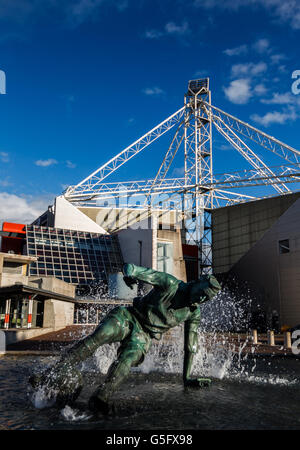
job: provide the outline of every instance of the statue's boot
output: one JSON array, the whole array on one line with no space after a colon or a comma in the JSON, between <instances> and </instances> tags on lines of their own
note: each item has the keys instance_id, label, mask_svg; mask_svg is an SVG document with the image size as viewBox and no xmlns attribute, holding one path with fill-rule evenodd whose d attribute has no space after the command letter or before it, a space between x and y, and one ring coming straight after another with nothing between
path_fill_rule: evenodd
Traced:
<instances>
[{"instance_id":1,"label":"statue's boot","mask_svg":"<svg viewBox=\"0 0 300 450\"><path fill-rule=\"evenodd\" d=\"M208 387L211 385L212 381L210 378L206 378L200 377L202 378L196 378L188 380L185 383L184 381L184 386L188 388L203 388Z\"/></svg>"},{"instance_id":2,"label":"statue's boot","mask_svg":"<svg viewBox=\"0 0 300 450\"><path fill-rule=\"evenodd\" d=\"M201 388L208 387L211 385L212 381L210 378L197 378L197 379L199 383L199 385Z\"/></svg>"}]
</instances>

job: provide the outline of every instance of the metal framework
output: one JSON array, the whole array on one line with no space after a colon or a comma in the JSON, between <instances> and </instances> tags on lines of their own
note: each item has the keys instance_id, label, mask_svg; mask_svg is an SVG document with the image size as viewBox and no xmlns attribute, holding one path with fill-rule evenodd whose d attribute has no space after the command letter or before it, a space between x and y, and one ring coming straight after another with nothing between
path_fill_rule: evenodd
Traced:
<instances>
[{"instance_id":1,"label":"metal framework","mask_svg":"<svg viewBox=\"0 0 300 450\"><path fill-rule=\"evenodd\" d=\"M78 206L99 206L106 202L119 202L127 198L131 199L131 207L147 210L151 216L153 209L174 210L180 211L184 220L185 242L196 244L199 249L199 268L202 273L211 272L211 209L262 198L234 190L258 186L269 186L274 189L275 195L292 193L289 187L293 183L300 183L300 151L284 143L212 105L208 78L189 81L187 92L184 97L184 106L104 164L75 186L68 187L64 194L66 199ZM148 180L107 183L106 179L119 168L171 129L175 130L173 137L154 178ZM213 143L212 126L251 166L248 170L238 171L216 175L213 172ZM252 150L246 139L264 150L264 157L271 153L284 159L286 164L271 167ZM181 178L166 178L176 155L181 155L184 174Z\"/></svg>"}]
</instances>

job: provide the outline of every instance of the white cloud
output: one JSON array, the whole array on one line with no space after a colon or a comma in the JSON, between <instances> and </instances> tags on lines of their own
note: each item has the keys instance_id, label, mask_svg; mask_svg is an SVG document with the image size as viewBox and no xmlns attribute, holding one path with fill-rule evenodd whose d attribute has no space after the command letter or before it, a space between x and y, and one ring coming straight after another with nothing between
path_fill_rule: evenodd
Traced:
<instances>
[{"instance_id":1,"label":"white cloud","mask_svg":"<svg viewBox=\"0 0 300 450\"><path fill-rule=\"evenodd\" d=\"M136 123L136 119L132 117L131 116L128 120L127 119L125 123L127 126L131 126L135 124Z\"/></svg>"},{"instance_id":2,"label":"white cloud","mask_svg":"<svg viewBox=\"0 0 300 450\"><path fill-rule=\"evenodd\" d=\"M182 167L178 167L173 169L172 174L173 177L184 177L184 173L185 169L183 165Z\"/></svg>"},{"instance_id":3,"label":"white cloud","mask_svg":"<svg viewBox=\"0 0 300 450\"><path fill-rule=\"evenodd\" d=\"M0 152L0 158L1 162L6 163L8 163L10 161L9 156L10 155L6 152Z\"/></svg>"},{"instance_id":4,"label":"white cloud","mask_svg":"<svg viewBox=\"0 0 300 450\"><path fill-rule=\"evenodd\" d=\"M255 94L260 95L258 96L265 95L267 91L267 90L266 86L262 83L261 83L257 85L256 85L253 90Z\"/></svg>"},{"instance_id":5,"label":"white cloud","mask_svg":"<svg viewBox=\"0 0 300 450\"><path fill-rule=\"evenodd\" d=\"M51 195L35 197L36 198L31 197L19 196L14 194L10 194L5 192L0 192L0 221L16 222L23 223L30 223L34 220L47 209L48 205L53 201L53 196Z\"/></svg>"},{"instance_id":6,"label":"white cloud","mask_svg":"<svg viewBox=\"0 0 300 450\"><path fill-rule=\"evenodd\" d=\"M287 59L287 57L283 54L274 54L270 56L270 57L272 64L278 64L282 61Z\"/></svg>"},{"instance_id":7,"label":"white cloud","mask_svg":"<svg viewBox=\"0 0 300 450\"><path fill-rule=\"evenodd\" d=\"M96 18L99 14L101 6L111 4L120 12L124 11L128 6L128 1L126 0L66 0L61 8L58 2L59 7L64 11L66 18L72 25L79 25L87 20ZM49 3L53 2L53 0L47 0Z\"/></svg>"},{"instance_id":8,"label":"white cloud","mask_svg":"<svg viewBox=\"0 0 300 450\"><path fill-rule=\"evenodd\" d=\"M187 21L185 21L181 24L183 25L177 25L173 22L170 22L165 25L165 30L166 34L184 35L190 32L189 25Z\"/></svg>"},{"instance_id":9,"label":"white cloud","mask_svg":"<svg viewBox=\"0 0 300 450\"><path fill-rule=\"evenodd\" d=\"M270 43L268 39L264 38L257 40L253 45L253 49L260 54L266 53L271 51L270 47Z\"/></svg>"},{"instance_id":10,"label":"white cloud","mask_svg":"<svg viewBox=\"0 0 300 450\"><path fill-rule=\"evenodd\" d=\"M67 167L72 169L76 167L76 164L72 163L72 162L68 160L67 159L66 164Z\"/></svg>"},{"instance_id":11,"label":"white cloud","mask_svg":"<svg viewBox=\"0 0 300 450\"><path fill-rule=\"evenodd\" d=\"M232 145L228 144L221 144L219 147L220 150L225 151L232 150L233 146L232 148Z\"/></svg>"},{"instance_id":12,"label":"white cloud","mask_svg":"<svg viewBox=\"0 0 300 450\"><path fill-rule=\"evenodd\" d=\"M158 39L164 35L164 33L160 31L156 30L150 30L145 32L145 37L149 39Z\"/></svg>"},{"instance_id":13,"label":"white cloud","mask_svg":"<svg viewBox=\"0 0 300 450\"><path fill-rule=\"evenodd\" d=\"M8 175L7 177L4 177L6 178L0 180L0 186L5 187L12 186L13 184L10 180L9 182L10 178Z\"/></svg>"},{"instance_id":14,"label":"white cloud","mask_svg":"<svg viewBox=\"0 0 300 450\"><path fill-rule=\"evenodd\" d=\"M244 104L248 103L248 102L252 96L252 94L250 84L250 80L248 79L238 79L233 81L232 81L228 87L223 88L225 95L230 102L237 104Z\"/></svg>"},{"instance_id":15,"label":"white cloud","mask_svg":"<svg viewBox=\"0 0 300 450\"><path fill-rule=\"evenodd\" d=\"M112 6L120 13L127 9L128 5L128 0L66 0L62 1L56 0L2 0L0 3L0 19L4 19L7 21L21 23L29 22L33 23L33 20L38 20L39 16L44 15L46 10L49 17L59 15L63 23L73 27L81 24L88 20L93 20L99 16L103 7L106 6Z\"/></svg>"},{"instance_id":16,"label":"white cloud","mask_svg":"<svg viewBox=\"0 0 300 450\"><path fill-rule=\"evenodd\" d=\"M285 65L280 65L278 68L278 72L283 73L287 73L287 69Z\"/></svg>"},{"instance_id":17,"label":"white cloud","mask_svg":"<svg viewBox=\"0 0 300 450\"><path fill-rule=\"evenodd\" d=\"M264 8L282 24L287 23L294 29L300 29L300 4L299 0L221 0L194 0L193 4L197 7L202 7L208 9L214 9L219 8L233 11L237 11L241 8L245 8L251 6L255 7L260 6Z\"/></svg>"},{"instance_id":18,"label":"white cloud","mask_svg":"<svg viewBox=\"0 0 300 450\"><path fill-rule=\"evenodd\" d=\"M294 121L298 118L298 114L296 113L295 108L289 108L288 110L282 111L274 111L266 113L265 115L261 116L257 114L252 114L251 119L260 124L266 127L267 127L273 124L280 124L282 125L290 121Z\"/></svg>"},{"instance_id":19,"label":"white cloud","mask_svg":"<svg viewBox=\"0 0 300 450\"><path fill-rule=\"evenodd\" d=\"M183 21L181 25L177 25L177 24L173 22L169 22L165 25L163 30L159 30L153 29L145 32L145 37L149 39L158 39L164 36L183 36L189 34L191 30L190 31L189 25L187 21Z\"/></svg>"},{"instance_id":20,"label":"white cloud","mask_svg":"<svg viewBox=\"0 0 300 450\"><path fill-rule=\"evenodd\" d=\"M232 77L243 76L251 77L258 76L267 71L267 64L264 62L255 63L249 62L251 63L241 63L233 65L231 69L231 73Z\"/></svg>"},{"instance_id":21,"label":"white cloud","mask_svg":"<svg viewBox=\"0 0 300 450\"><path fill-rule=\"evenodd\" d=\"M151 88L144 88L142 92L146 95L152 96L156 96L164 94L164 90L158 87L153 87Z\"/></svg>"},{"instance_id":22,"label":"white cloud","mask_svg":"<svg viewBox=\"0 0 300 450\"><path fill-rule=\"evenodd\" d=\"M245 3L247 3L247 0L222 0L222 2L219 1L221 0L194 0L194 4L196 7L213 8L219 7L223 9L237 10L237 9Z\"/></svg>"},{"instance_id":23,"label":"white cloud","mask_svg":"<svg viewBox=\"0 0 300 450\"><path fill-rule=\"evenodd\" d=\"M262 99L261 102L265 104L282 104L282 105L286 104L290 104L297 103L298 101L295 96L294 96L290 93L292 92L278 93L277 92L273 94L272 98L268 99Z\"/></svg>"},{"instance_id":24,"label":"white cloud","mask_svg":"<svg viewBox=\"0 0 300 450\"><path fill-rule=\"evenodd\" d=\"M241 45L239 46L231 49L227 49L222 52L228 56L239 56L247 53L248 52L248 48L247 45Z\"/></svg>"},{"instance_id":25,"label":"white cloud","mask_svg":"<svg viewBox=\"0 0 300 450\"><path fill-rule=\"evenodd\" d=\"M39 160L35 161L35 165L42 167L47 167L53 165L58 164L58 161L52 158L45 160Z\"/></svg>"},{"instance_id":26,"label":"white cloud","mask_svg":"<svg viewBox=\"0 0 300 450\"><path fill-rule=\"evenodd\" d=\"M193 77L198 78L207 77L209 73L209 71L204 69L202 70L196 71L193 75Z\"/></svg>"}]
</instances>

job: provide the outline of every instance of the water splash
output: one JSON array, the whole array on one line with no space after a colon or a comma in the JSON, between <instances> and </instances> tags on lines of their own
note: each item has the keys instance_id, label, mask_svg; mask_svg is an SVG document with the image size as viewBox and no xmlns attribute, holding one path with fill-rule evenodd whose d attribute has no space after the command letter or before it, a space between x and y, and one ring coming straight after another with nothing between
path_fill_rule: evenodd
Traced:
<instances>
[{"instance_id":1,"label":"water splash","mask_svg":"<svg viewBox=\"0 0 300 450\"><path fill-rule=\"evenodd\" d=\"M76 409L71 408L69 405L66 405L60 412L62 416L65 420L69 422L84 421L89 419L93 416L81 412Z\"/></svg>"},{"instance_id":2,"label":"water splash","mask_svg":"<svg viewBox=\"0 0 300 450\"><path fill-rule=\"evenodd\" d=\"M106 344L98 348L98 349L95 354L95 361L97 370L102 374L106 374L109 368L112 363L117 357L117 350L119 346L119 344L114 343L112 344Z\"/></svg>"},{"instance_id":3,"label":"water splash","mask_svg":"<svg viewBox=\"0 0 300 450\"><path fill-rule=\"evenodd\" d=\"M250 328L252 302L251 291L246 289L241 293L235 294L225 287L212 301L206 303L201 306L202 316L201 324L198 334L199 350L194 359L193 374L197 376L210 377L218 379L230 379L260 383L269 383L273 384L290 383L287 379L270 374L262 376L256 374L257 361L253 354L255 347L250 348L250 338L240 342L232 339L233 333L246 332ZM182 374L184 350L184 334L183 325L173 329L168 333L164 335L161 341L153 341L153 345L140 366L131 370L145 373L156 372ZM117 357L118 344L108 344L100 347L92 358L82 363L82 371L106 374L111 364ZM43 397L43 392L36 393L35 405L42 405L50 400ZM247 345L249 352L244 352ZM99 290L97 296L102 296Z\"/></svg>"},{"instance_id":4,"label":"water splash","mask_svg":"<svg viewBox=\"0 0 300 450\"><path fill-rule=\"evenodd\" d=\"M55 404L56 398L55 393L45 389L45 387L39 387L39 388L35 390L32 394L31 399L31 401L34 407L38 409L50 408L51 407Z\"/></svg>"}]
</instances>

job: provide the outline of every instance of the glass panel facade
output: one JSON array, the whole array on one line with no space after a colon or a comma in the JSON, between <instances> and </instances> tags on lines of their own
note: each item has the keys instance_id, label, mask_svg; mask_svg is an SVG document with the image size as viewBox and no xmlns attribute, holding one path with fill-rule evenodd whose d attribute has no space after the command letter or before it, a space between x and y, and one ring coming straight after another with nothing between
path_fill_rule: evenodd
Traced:
<instances>
[{"instance_id":1,"label":"glass panel facade","mask_svg":"<svg viewBox=\"0 0 300 450\"><path fill-rule=\"evenodd\" d=\"M38 257L38 262L30 264L29 275L34 276L54 276L67 282L75 284L88 284L94 281L101 280L107 280L109 273L114 273L122 270L123 261L117 235L105 235L80 231L69 230L47 227L40 227L32 225L26 225L26 248L28 256L34 256Z\"/></svg>"}]
</instances>

